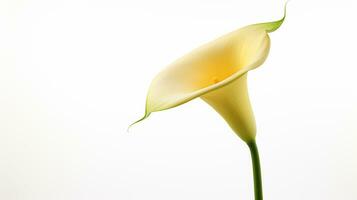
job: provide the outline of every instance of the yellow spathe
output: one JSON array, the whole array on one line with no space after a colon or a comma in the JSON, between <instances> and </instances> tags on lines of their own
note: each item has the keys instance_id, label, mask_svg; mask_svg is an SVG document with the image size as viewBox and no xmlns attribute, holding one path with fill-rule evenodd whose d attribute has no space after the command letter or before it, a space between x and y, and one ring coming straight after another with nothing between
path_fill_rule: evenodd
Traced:
<instances>
[{"instance_id":1,"label":"yellow spathe","mask_svg":"<svg viewBox=\"0 0 357 200\"><path fill-rule=\"evenodd\" d=\"M259 66L264 62L268 55L270 46L270 39L268 33L277 30L283 22L285 17L285 11L284 16L281 20L272 22L250 25L232 32L219 38L196 49L190 53L177 60L162 71L154 78L151 84L147 95L145 115L140 121L148 117L150 113L172 108L187 102L195 98L200 97L211 106L223 117L238 136L242 139L247 142L254 140L256 133L255 121L249 99L247 88L247 72Z\"/></svg>"},{"instance_id":2,"label":"yellow spathe","mask_svg":"<svg viewBox=\"0 0 357 200\"><path fill-rule=\"evenodd\" d=\"M245 141L249 141L255 138L256 130L254 115L251 107L247 90L247 74L245 74L223 87L219 89L209 92L201 96L201 98L216 110L227 122L230 126L241 139Z\"/></svg>"}]
</instances>

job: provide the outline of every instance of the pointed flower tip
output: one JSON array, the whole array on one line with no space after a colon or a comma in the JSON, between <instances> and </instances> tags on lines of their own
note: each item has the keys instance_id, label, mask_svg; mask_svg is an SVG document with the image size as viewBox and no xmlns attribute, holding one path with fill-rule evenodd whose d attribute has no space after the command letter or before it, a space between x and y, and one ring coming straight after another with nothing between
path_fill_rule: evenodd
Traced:
<instances>
[{"instance_id":1,"label":"pointed flower tip","mask_svg":"<svg viewBox=\"0 0 357 200\"><path fill-rule=\"evenodd\" d=\"M129 132L131 128L131 127L140 122L144 120L149 117L150 113L145 113L143 117L129 125L127 129L128 134Z\"/></svg>"},{"instance_id":2,"label":"pointed flower tip","mask_svg":"<svg viewBox=\"0 0 357 200\"><path fill-rule=\"evenodd\" d=\"M265 28L268 33L273 32L279 28L283 23L285 19L286 15L287 5L288 4L290 0L288 0L285 2L284 9L284 13L283 17L279 20L271 22L261 24L265 27Z\"/></svg>"}]
</instances>

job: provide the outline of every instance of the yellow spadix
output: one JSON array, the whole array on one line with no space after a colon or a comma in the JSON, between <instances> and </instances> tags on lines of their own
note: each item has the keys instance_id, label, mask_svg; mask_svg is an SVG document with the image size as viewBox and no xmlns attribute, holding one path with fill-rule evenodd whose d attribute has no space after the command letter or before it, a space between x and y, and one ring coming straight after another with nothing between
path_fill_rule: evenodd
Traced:
<instances>
[{"instance_id":1,"label":"yellow spadix","mask_svg":"<svg viewBox=\"0 0 357 200\"><path fill-rule=\"evenodd\" d=\"M285 19L285 11L284 17L277 21L250 25L236 30L198 48L174 62L156 76L151 83L147 96L145 114L143 118L136 122L134 124L148 117L150 113L172 108L187 102L195 98L200 97L217 111L226 121L238 136L246 142L251 141L255 139L256 131L255 121L250 102L247 89L247 72L260 66L265 60L269 52L270 44L270 39L268 33L277 30Z\"/></svg>"}]
</instances>

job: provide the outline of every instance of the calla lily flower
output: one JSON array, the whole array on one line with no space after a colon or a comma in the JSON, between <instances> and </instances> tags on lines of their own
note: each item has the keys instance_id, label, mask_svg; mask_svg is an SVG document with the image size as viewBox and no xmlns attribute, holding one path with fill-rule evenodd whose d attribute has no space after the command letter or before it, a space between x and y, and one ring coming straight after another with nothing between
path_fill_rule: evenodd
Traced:
<instances>
[{"instance_id":1,"label":"calla lily flower","mask_svg":"<svg viewBox=\"0 0 357 200\"><path fill-rule=\"evenodd\" d=\"M190 53L177 60L162 71L155 77L150 86L147 96L145 114L143 118L132 124L132 125L143 120L148 117L151 113L168 109L178 106L198 97L202 99L217 111L225 120L233 130L242 140L246 142L250 150L252 161L254 180L254 188L255 200L263 200L263 193L259 154L255 140L256 132L256 128L254 116L250 102L247 87L247 76L248 72L262 65L268 55L270 47L270 41L269 34L279 28L284 21L286 14L286 5L285 3L284 16L280 20L271 22L249 25L227 34L194 50Z\"/></svg>"},{"instance_id":2,"label":"calla lily flower","mask_svg":"<svg viewBox=\"0 0 357 200\"><path fill-rule=\"evenodd\" d=\"M247 73L252 70L260 66L268 56L270 45L269 33L278 29L284 21L286 13L285 9L283 18L277 21L249 25L234 31L223 36L196 49L174 62L156 76L151 83L147 96L145 114L143 118L134 123L134 124L147 118L151 113L168 109L178 106L198 97L202 99L215 109L226 121L237 135L246 142L254 141L256 133L256 128L255 121L248 94L247 85Z\"/></svg>"}]
</instances>

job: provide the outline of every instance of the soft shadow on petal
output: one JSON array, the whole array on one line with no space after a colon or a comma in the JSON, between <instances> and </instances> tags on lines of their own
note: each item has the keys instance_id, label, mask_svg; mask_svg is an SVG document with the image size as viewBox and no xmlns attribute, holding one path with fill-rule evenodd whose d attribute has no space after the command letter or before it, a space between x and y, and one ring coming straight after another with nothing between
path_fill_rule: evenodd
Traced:
<instances>
[{"instance_id":1,"label":"soft shadow on petal","mask_svg":"<svg viewBox=\"0 0 357 200\"><path fill-rule=\"evenodd\" d=\"M198 48L174 62L156 76L151 83L147 96L145 114L141 119L131 125L141 121L148 117L150 113L164 110L178 106L191 100L223 87L233 82L246 74L248 71L256 68L262 64L268 56L270 45L270 41L268 33L274 31L279 28L285 19L286 9L285 5L284 17L277 21L250 25L232 32Z\"/></svg>"},{"instance_id":2,"label":"soft shadow on petal","mask_svg":"<svg viewBox=\"0 0 357 200\"><path fill-rule=\"evenodd\" d=\"M146 107L148 113L164 110L180 105L212 90L217 89L225 85L252 69L262 64L267 56L269 51L269 38L264 30L253 27L246 27L223 37L215 41L201 47L170 65L168 68L157 75L151 84L148 94Z\"/></svg>"}]
</instances>

